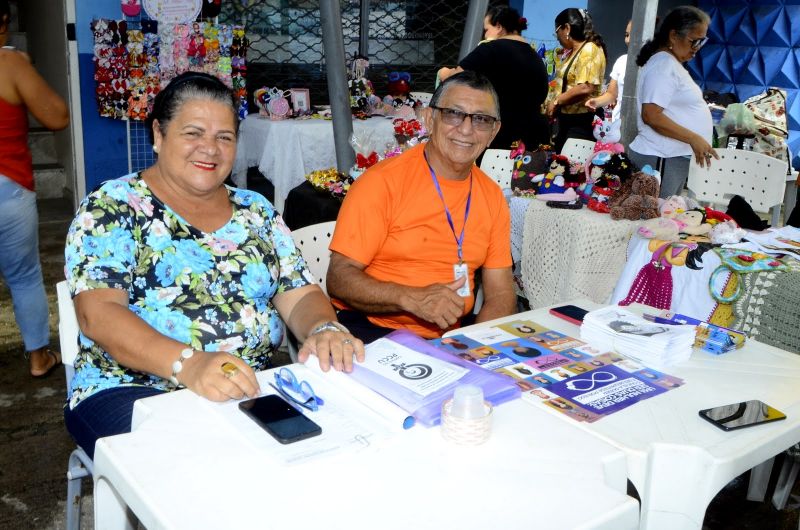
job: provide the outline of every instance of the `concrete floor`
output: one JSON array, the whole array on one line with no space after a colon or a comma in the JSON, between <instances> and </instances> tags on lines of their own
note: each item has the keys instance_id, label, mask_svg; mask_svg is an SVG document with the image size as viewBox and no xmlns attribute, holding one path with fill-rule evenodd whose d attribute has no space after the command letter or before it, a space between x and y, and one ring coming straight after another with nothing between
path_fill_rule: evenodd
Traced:
<instances>
[{"instance_id":1,"label":"concrete floor","mask_svg":"<svg viewBox=\"0 0 800 530\"><path fill-rule=\"evenodd\" d=\"M35 379L29 376L21 342L15 325L8 291L0 279L0 529L64 529L66 486L65 473L69 454L74 446L63 425L62 410L65 390L64 369L60 367L44 379ZM798 528L798 511L800 488L795 484L795 494L784 511L778 512L767 502L761 503L746 501L747 473L721 490L709 508L703 528L709 530L723 529L794 530ZM54 199L40 202L40 249L45 281L51 308L51 343L58 346L55 284L63 278L63 246L67 227L72 217L72 205L66 201ZM82 528L92 528L91 482L84 481L85 498Z\"/></svg>"}]
</instances>

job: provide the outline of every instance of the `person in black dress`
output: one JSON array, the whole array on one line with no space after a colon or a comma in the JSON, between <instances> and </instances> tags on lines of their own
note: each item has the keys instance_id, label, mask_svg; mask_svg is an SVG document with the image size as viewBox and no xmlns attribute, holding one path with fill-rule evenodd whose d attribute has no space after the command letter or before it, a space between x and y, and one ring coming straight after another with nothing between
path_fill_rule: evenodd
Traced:
<instances>
[{"instance_id":1,"label":"person in black dress","mask_svg":"<svg viewBox=\"0 0 800 530\"><path fill-rule=\"evenodd\" d=\"M540 110L548 90L548 80L545 65L539 56L519 33L528 27L526 20L520 16L517 10L506 6L496 6L489 9L484 19L484 35L487 40L478 45L473 51L461 60L457 68L441 68L438 75L441 81L462 70L472 70L485 75L493 85L499 97L501 125L500 130L488 148L509 149L513 141L522 140L528 149L535 149L540 144L549 143L549 132L547 123Z\"/></svg>"}]
</instances>

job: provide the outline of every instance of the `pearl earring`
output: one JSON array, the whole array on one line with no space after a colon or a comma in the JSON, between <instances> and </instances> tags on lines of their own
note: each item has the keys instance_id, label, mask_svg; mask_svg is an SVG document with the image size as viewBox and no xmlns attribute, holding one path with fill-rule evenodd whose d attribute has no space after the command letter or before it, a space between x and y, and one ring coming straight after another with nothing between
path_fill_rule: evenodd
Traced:
<instances>
[{"instance_id":1,"label":"pearl earring","mask_svg":"<svg viewBox=\"0 0 800 530\"><path fill-rule=\"evenodd\" d=\"M154 153L158 154L159 150L157 146L155 145L154 144L152 148L154 152Z\"/></svg>"}]
</instances>

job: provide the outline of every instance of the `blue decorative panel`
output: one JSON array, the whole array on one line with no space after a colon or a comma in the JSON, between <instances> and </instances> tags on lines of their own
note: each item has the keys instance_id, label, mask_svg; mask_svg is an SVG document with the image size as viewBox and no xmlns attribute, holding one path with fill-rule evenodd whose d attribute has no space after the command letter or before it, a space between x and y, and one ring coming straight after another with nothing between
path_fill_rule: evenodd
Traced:
<instances>
[{"instance_id":1,"label":"blue decorative panel","mask_svg":"<svg viewBox=\"0 0 800 530\"><path fill-rule=\"evenodd\" d=\"M723 92L734 92L741 101L761 93L772 86L784 89L787 94L787 118L789 130L789 146L794 156L793 165L800 168L800 0L700 0L697 5L712 17L708 32L709 42L687 66L691 74L703 88Z\"/></svg>"}]
</instances>

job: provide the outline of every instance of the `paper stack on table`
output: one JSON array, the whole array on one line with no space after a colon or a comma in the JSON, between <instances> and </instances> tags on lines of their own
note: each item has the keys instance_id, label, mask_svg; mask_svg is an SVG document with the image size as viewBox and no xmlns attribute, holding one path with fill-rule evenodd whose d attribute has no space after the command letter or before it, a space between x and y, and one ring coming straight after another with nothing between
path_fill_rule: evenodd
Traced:
<instances>
[{"instance_id":1,"label":"paper stack on table","mask_svg":"<svg viewBox=\"0 0 800 530\"><path fill-rule=\"evenodd\" d=\"M616 352L631 357L648 366L658 367L669 366L686 360L690 357L695 339L696 326L656 324L648 321L618 306L610 306L589 312L584 318L581 328L581 338L595 348Z\"/></svg>"}]
</instances>

